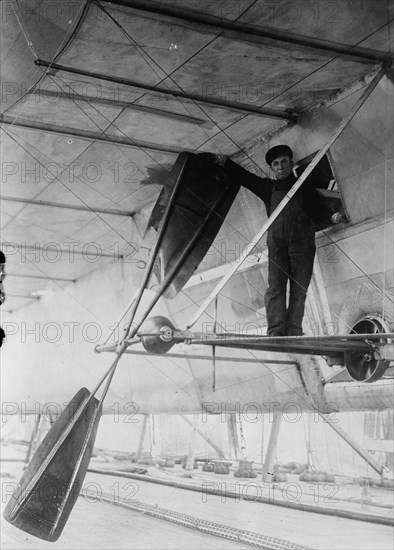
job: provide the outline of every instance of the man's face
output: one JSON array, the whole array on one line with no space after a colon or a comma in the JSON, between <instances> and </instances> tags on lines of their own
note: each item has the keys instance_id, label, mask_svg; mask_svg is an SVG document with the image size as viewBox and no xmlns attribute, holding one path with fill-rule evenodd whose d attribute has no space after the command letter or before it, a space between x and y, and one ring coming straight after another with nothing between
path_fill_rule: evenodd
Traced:
<instances>
[{"instance_id":1,"label":"man's face","mask_svg":"<svg viewBox=\"0 0 394 550\"><path fill-rule=\"evenodd\" d=\"M288 177L292 171L293 163L289 156L282 155L274 159L271 164L271 168L275 176L278 180L284 179Z\"/></svg>"}]
</instances>

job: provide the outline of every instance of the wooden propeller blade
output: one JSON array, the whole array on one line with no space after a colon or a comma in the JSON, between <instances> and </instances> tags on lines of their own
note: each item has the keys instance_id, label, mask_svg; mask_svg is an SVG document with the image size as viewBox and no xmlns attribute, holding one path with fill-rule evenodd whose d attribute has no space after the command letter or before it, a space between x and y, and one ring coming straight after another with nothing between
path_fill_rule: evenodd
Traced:
<instances>
[{"instance_id":1,"label":"wooden propeller blade","mask_svg":"<svg viewBox=\"0 0 394 550\"><path fill-rule=\"evenodd\" d=\"M53 425L35 453L5 509L4 518L15 526L39 538L52 542L58 539L65 525L81 489L91 456L101 413L98 400L93 396L89 399L90 391L83 387L73 398Z\"/></svg>"}]
</instances>

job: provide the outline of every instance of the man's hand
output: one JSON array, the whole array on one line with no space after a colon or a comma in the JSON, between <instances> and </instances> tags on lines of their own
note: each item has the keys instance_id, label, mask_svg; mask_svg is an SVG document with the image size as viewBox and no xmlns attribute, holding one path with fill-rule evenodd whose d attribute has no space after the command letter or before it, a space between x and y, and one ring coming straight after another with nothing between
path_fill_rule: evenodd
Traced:
<instances>
[{"instance_id":1,"label":"man's hand","mask_svg":"<svg viewBox=\"0 0 394 550\"><path fill-rule=\"evenodd\" d=\"M347 217L339 212L335 212L331 217L331 221L333 224L337 224L345 222L349 222L348 221Z\"/></svg>"}]
</instances>

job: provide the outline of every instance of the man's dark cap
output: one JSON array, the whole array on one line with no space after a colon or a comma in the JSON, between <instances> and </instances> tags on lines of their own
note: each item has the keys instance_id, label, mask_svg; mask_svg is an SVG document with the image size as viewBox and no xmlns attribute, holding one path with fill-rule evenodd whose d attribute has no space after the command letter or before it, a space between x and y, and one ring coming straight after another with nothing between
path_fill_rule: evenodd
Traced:
<instances>
[{"instance_id":1,"label":"man's dark cap","mask_svg":"<svg viewBox=\"0 0 394 550\"><path fill-rule=\"evenodd\" d=\"M277 157L282 156L288 156L291 160L293 157L293 152L291 148L289 146L285 145L277 145L279 146L275 146L268 150L265 157L266 162L269 166Z\"/></svg>"}]
</instances>

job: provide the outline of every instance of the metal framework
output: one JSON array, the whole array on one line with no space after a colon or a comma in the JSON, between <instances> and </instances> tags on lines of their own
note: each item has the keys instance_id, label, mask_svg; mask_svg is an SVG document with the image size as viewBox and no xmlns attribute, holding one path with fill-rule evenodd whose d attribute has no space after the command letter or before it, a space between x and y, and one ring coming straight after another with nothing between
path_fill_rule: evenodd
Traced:
<instances>
[{"instance_id":1,"label":"metal framework","mask_svg":"<svg viewBox=\"0 0 394 550\"><path fill-rule=\"evenodd\" d=\"M186 359L212 362L212 357L209 355L205 355L193 353L172 353L170 352L165 354L162 358L174 359ZM266 359L262 360L251 357L246 360L251 364L257 364L261 365L263 361L266 364L278 364L291 365L295 366L297 363L292 360L280 360ZM229 363L230 361L233 363L245 363L245 358L228 356L216 356L216 361L219 362ZM95 348L96 353L107 352L115 352L117 345L100 345ZM138 350L127 348L124 353L137 356L152 356L152 354L147 351Z\"/></svg>"},{"instance_id":2,"label":"metal framework","mask_svg":"<svg viewBox=\"0 0 394 550\"><path fill-rule=\"evenodd\" d=\"M266 351L276 351L312 355L328 355L337 356L345 352L370 353L382 338L382 334L354 334L330 336L282 336L274 337L255 335L228 333L221 334L184 331L173 331L173 337L174 343L182 343L202 345L214 345L219 347L252 349ZM384 339L394 339L394 333L384 333ZM392 358L394 361L394 352Z\"/></svg>"}]
</instances>

